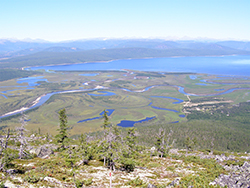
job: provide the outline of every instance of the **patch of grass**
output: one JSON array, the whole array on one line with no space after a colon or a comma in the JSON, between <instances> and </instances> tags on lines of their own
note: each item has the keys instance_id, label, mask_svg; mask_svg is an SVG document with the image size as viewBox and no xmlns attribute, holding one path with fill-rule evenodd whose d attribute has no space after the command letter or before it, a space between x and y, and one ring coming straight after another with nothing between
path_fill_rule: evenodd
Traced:
<instances>
[{"instance_id":1,"label":"patch of grass","mask_svg":"<svg viewBox=\"0 0 250 188\"><path fill-rule=\"evenodd\" d=\"M137 178L130 180L125 183L125 185L129 185L135 187L141 187L146 186L146 183L141 179L140 179L139 175Z\"/></svg>"},{"instance_id":2,"label":"patch of grass","mask_svg":"<svg viewBox=\"0 0 250 188\"><path fill-rule=\"evenodd\" d=\"M149 168L154 168L161 167L161 164L160 164L156 162L152 162L147 165Z\"/></svg>"}]
</instances>

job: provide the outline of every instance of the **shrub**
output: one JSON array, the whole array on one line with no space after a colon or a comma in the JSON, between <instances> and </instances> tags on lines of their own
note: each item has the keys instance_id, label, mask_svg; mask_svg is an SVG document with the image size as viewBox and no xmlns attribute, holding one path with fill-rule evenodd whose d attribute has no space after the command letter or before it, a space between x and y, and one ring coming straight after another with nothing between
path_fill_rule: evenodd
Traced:
<instances>
[{"instance_id":1,"label":"shrub","mask_svg":"<svg viewBox=\"0 0 250 188\"><path fill-rule=\"evenodd\" d=\"M76 179L75 184L77 188L81 188L84 184L84 181L78 180L77 181Z\"/></svg>"},{"instance_id":2,"label":"shrub","mask_svg":"<svg viewBox=\"0 0 250 188\"><path fill-rule=\"evenodd\" d=\"M229 155L229 153L221 151L214 150L213 153L215 155L222 155L223 154L228 157Z\"/></svg>"},{"instance_id":3,"label":"shrub","mask_svg":"<svg viewBox=\"0 0 250 188\"><path fill-rule=\"evenodd\" d=\"M245 161L242 159L238 160L228 160L224 161L226 166L227 164L228 166L233 165L237 165L242 166L243 165Z\"/></svg>"},{"instance_id":4,"label":"shrub","mask_svg":"<svg viewBox=\"0 0 250 188\"><path fill-rule=\"evenodd\" d=\"M5 188L5 186L3 182L0 183L0 188Z\"/></svg>"},{"instance_id":5,"label":"shrub","mask_svg":"<svg viewBox=\"0 0 250 188\"><path fill-rule=\"evenodd\" d=\"M33 174L29 174L25 176L24 179L26 182L33 183L37 183L40 179L40 177L36 175Z\"/></svg>"},{"instance_id":6,"label":"shrub","mask_svg":"<svg viewBox=\"0 0 250 188\"><path fill-rule=\"evenodd\" d=\"M93 183L92 179L94 178L90 178L83 181L83 182L85 186L88 186L92 184Z\"/></svg>"},{"instance_id":7,"label":"shrub","mask_svg":"<svg viewBox=\"0 0 250 188\"><path fill-rule=\"evenodd\" d=\"M135 163L132 159L128 159L127 158L123 159L121 163L122 163L122 167L128 172L130 172L134 171L135 167Z\"/></svg>"},{"instance_id":8,"label":"shrub","mask_svg":"<svg viewBox=\"0 0 250 188\"><path fill-rule=\"evenodd\" d=\"M145 184L147 183L143 182L144 181L140 179L139 176L138 177L134 179L127 182L126 181L126 185L129 185L134 187L137 186L141 186L142 187L147 185Z\"/></svg>"}]
</instances>

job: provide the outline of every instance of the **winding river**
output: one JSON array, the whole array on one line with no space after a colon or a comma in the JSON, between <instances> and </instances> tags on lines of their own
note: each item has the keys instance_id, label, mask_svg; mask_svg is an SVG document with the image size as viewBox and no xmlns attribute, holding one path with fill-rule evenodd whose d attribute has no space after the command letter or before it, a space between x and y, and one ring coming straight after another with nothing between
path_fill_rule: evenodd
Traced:
<instances>
[{"instance_id":1,"label":"winding river","mask_svg":"<svg viewBox=\"0 0 250 188\"><path fill-rule=\"evenodd\" d=\"M20 109L4 114L1 117L0 115L0 119L6 117L18 114L25 111L30 110L34 108L38 107L45 103L50 97L56 94L71 93L79 92L83 92L90 91L99 90L99 88L95 88L93 89L89 89L73 90L61 91L45 94L39 97L34 101L33 101L32 105L28 107L24 107ZM239 90L250 90L250 88L232 88L227 90L220 93L210 94L199 94L187 93L184 91L184 87L180 86L172 85L152 85L154 86L150 86L138 91L138 90L133 91L125 88L122 88L122 90L129 92L144 92L150 89L150 88L157 87L165 86L166 87L173 87L178 88L178 91L183 94L185 95L192 96L216 96L231 93L234 91ZM152 96L150 97L154 97L167 98L177 100L177 102L174 102L175 104L183 102L183 100L171 97L157 96ZM177 112L179 112L174 110L169 109L165 109L153 106L150 106L153 108L163 110L167 110ZM104 92L103 96L104 95L108 95L111 93L109 92ZM117 90L121 88L116 88ZM106 88L104 89L108 89L110 88Z\"/></svg>"},{"instance_id":2,"label":"winding river","mask_svg":"<svg viewBox=\"0 0 250 188\"><path fill-rule=\"evenodd\" d=\"M58 65L52 66L34 67L26 68L26 70L35 70L39 69L52 70L110 70L119 70L126 69L144 71L174 72L182 72L205 73L216 75L228 75L249 76L250 64L250 56L223 56L218 57L176 57L162 58L136 59L116 60L104 63L97 62L93 63L87 63L67 65ZM6 117L14 115L40 106L46 102L50 97L56 94L70 93L79 92L84 92L89 91L100 90L100 88L94 88L92 89L83 89L75 90L61 91L50 93L45 94L37 98L30 106L19 109L2 115L0 119ZM145 88L141 90L131 90L124 88L122 90L129 92L144 92L154 87L172 87L176 88L181 93L185 95L192 96L215 96L227 94L237 90L250 90L248 87L242 88L233 88L226 90L220 90L220 93L204 94L189 93L185 92L184 87L175 85L153 85ZM214 84L237 85L237 83L220 83L203 80L199 80L201 81L200 85L209 84ZM36 86L36 83L27 81L26 78L17 80L20 82L28 82L29 86ZM181 99L172 98L176 104L183 102ZM93 76L96 74L83 74L80 76ZM195 79L198 77L195 75L190 75L190 79ZM1 98L8 98L3 92L0 96ZM106 96L110 94L107 92L99 94ZM42 77L38 77L43 81L48 81ZM149 105L153 108L160 109L159 107ZM154 97L162 97L160 96L151 96ZM160 110L168 110L163 108ZM119 89L121 88L111 88L114 89ZM110 88L104 88L107 90Z\"/></svg>"}]
</instances>

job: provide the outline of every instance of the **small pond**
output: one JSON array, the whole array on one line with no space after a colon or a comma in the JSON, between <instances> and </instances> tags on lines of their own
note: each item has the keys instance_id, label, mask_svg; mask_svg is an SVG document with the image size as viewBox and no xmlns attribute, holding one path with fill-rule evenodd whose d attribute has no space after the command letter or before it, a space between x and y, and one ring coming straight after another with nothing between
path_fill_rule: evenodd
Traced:
<instances>
[{"instance_id":1,"label":"small pond","mask_svg":"<svg viewBox=\"0 0 250 188\"><path fill-rule=\"evenodd\" d=\"M17 83L21 84L24 83L28 83L29 86L36 86L41 85L36 82L43 81L48 82L47 79L43 78L43 76L39 76L37 77L28 77L17 79Z\"/></svg>"},{"instance_id":2,"label":"small pond","mask_svg":"<svg viewBox=\"0 0 250 188\"><path fill-rule=\"evenodd\" d=\"M95 96L108 96L117 95L115 93L107 91L98 91L98 93L102 93L104 94L100 94L88 93L88 95Z\"/></svg>"},{"instance_id":3,"label":"small pond","mask_svg":"<svg viewBox=\"0 0 250 188\"><path fill-rule=\"evenodd\" d=\"M117 125L117 126L126 127L132 127L135 125L133 124L145 122L153 119L157 117L155 116L152 117L148 117L144 119L137 121L123 120L118 124Z\"/></svg>"},{"instance_id":4,"label":"small pond","mask_svg":"<svg viewBox=\"0 0 250 188\"><path fill-rule=\"evenodd\" d=\"M79 74L79 76L96 76L100 74L98 73L88 73L84 74Z\"/></svg>"},{"instance_id":5,"label":"small pond","mask_svg":"<svg viewBox=\"0 0 250 188\"><path fill-rule=\"evenodd\" d=\"M89 121L103 118L104 112L103 110L99 115L98 117L90 118L78 121L77 123L80 123ZM115 110L116 109L106 109L107 115L110 116Z\"/></svg>"}]
</instances>

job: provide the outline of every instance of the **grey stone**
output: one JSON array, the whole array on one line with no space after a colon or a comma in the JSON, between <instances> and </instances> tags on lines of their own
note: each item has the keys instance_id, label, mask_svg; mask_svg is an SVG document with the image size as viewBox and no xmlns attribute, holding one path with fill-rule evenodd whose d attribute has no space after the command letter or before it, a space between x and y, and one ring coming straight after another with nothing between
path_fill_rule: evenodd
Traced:
<instances>
[{"instance_id":1,"label":"grey stone","mask_svg":"<svg viewBox=\"0 0 250 188\"><path fill-rule=\"evenodd\" d=\"M245 162L241 167L239 166L225 166L227 170L231 171L229 175L226 175L222 174L217 178L216 178L214 182L211 182L211 185L215 185L216 184L224 187L225 186L235 188L249 188L250 186L249 176L249 172L250 164L247 162ZM239 172L240 170L240 174Z\"/></svg>"},{"instance_id":2,"label":"grey stone","mask_svg":"<svg viewBox=\"0 0 250 188\"><path fill-rule=\"evenodd\" d=\"M38 155L36 156L42 158L47 157L54 153L54 150L58 147L52 144L46 144L48 145L43 145L35 149L30 150L30 154L31 153Z\"/></svg>"},{"instance_id":3,"label":"grey stone","mask_svg":"<svg viewBox=\"0 0 250 188\"><path fill-rule=\"evenodd\" d=\"M173 187L177 185L179 185L180 178L176 178L175 180L170 183L168 187Z\"/></svg>"},{"instance_id":4,"label":"grey stone","mask_svg":"<svg viewBox=\"0 0 250 188\"><path fill-rule=\"evenodd\" d=\"M12 174L18 173L17 172L17 170L15 169L7 169L6 172L11 175Z\"/></svg>"},{"instance_id":5,"label":"grey stone","mask_svg":"<svg viewBox=\"0 0 250 188\"><path fill-rule=\"evenodd\" d=\"M154 185L149 183L147 187L148 188L158 188Z\"/></svg>"}]
</instances>

